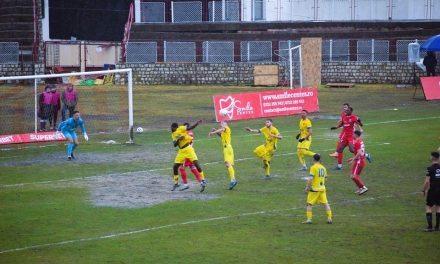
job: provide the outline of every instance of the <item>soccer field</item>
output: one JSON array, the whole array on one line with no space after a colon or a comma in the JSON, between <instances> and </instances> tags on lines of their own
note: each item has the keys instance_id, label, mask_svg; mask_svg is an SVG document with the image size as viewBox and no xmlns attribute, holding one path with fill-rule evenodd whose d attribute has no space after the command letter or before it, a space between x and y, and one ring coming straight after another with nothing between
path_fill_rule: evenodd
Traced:
<instances>
[{"instance_id":1,"label":"soccer field","mask_svg":"<svg viewBox=\"0 0 440 264\"><path fill-rule=\"evenodd\" d=\"M440 101L423 101L419 90L418 99L412 99L413 89L387 85L358 85L350 89L319 88L320 112L310 114L314 132L312 150L323 155L323 164L328 168L327 195L333 211L333 224L328 226L323 206L314 206L313 225L300 224L305 220L305 172L301 171L296 152L299 116L275 117L274 124L284 137L279 143L271 167L273 179L265 181L261 161L254 156L253 149L264 142L263 136L246 132L244 127L259 128L264 127L264 119L231 122L232 142L235 152L237 185L232 191L228 190L229 178L224 164L220 138L207 138L208 131L220 125L215 123L212 96L216 94L267 90L272 88L220 86L134 86L134 125L143 127L145 132L135 135L135 145L124 145L127 134L89 134L90 142L81 141L76 152L77 160L67 162L64 142L0 147L0 263L438 263L440 232L426 233L422 231L426 225L423 199L421 192L430 153L440 146ZM331 171L337 160L327 155L334 151L339 131L331 131L341 113L341 104L349 102L364 124L363 138L367 151L373 155L373 163L367 163L361 177L370 190L362 196L354 194L355 186L349 177L352 166L345 162L343 171ZM172 145L169 129L171 122L194 122L199 119L205 121L195 129L195 148L208 182L206 191L200 194L197 182L189 171L190 190L172 192L172 165L176 151ZM346 148L344 161L352 156ZM113 139L117 144L104 144Z\"/></svg>"}]
</instances>

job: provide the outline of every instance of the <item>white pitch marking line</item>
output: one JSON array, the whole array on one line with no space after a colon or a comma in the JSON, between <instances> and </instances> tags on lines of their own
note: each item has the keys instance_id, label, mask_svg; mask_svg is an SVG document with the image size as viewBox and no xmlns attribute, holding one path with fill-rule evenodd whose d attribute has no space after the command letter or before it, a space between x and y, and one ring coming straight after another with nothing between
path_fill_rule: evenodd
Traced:
<instances>
[{"instance_id":1,"label":"white pitch marking line","mask_svg":"<svg viewBox=\"0 0 440 264\"><path fill-rule=\"evenodd\" d=\"M277 212L296 210L300 209L304 209L304 207L295 207L291 208L277 209L266 211L261 211L245 213L234 215L216 217L204 219L194 220L178 223L171 224L160 226L125 232L123 232L105 235L93 237L68 240L58 242L35 245L12 249L8 249L0 251L0 255L1 254L39 248L63 245L104 239L125 236L159 230L168 228L201 223L206 222L220 221L233 218L249 216L258 215L269 214ZM368 201L396 197L391 195L384 196L372 197L360 200L348 200L351 201L361 202ZM400 195L410 195L419 194L419 192L411 192L413 193L399 194ZM347 200L340 202L344 203L348 202Z\"/></svg>"}]
</instances>

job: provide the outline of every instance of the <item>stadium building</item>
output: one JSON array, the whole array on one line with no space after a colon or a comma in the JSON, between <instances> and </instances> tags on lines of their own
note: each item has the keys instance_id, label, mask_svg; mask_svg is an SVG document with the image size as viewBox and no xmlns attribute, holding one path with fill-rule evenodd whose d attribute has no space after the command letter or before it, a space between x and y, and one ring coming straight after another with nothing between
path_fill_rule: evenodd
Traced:
<instances>
[{"instance_id":1,"label":"stadium building","mask_svg":"<svg viewBox=\"0 0 440 264\"><path fill-rule=\"evenodd\" d=\"M284 86L290 79L290 65L295 68L292 78L298 81L300 53L292 47L302 45L302 61L319 60L312 68L318 69L318 76L314 73L315 79L307 77L307 68L304 74L308 85L331 82L378 83L410 83L415 69L419 75L425 74L408 61L408 43L420 42L440 32L440 0L186 0L98 0L94 1L42 0L3 0L0 9L0 76L37 74L64 71L81 71L102 69L106 65L114 65L118 68L134 68L134 84L192 83L197 84L220 83L255 83L255 65L278 65L276 83Z\"/></svg>"}]
</instances>

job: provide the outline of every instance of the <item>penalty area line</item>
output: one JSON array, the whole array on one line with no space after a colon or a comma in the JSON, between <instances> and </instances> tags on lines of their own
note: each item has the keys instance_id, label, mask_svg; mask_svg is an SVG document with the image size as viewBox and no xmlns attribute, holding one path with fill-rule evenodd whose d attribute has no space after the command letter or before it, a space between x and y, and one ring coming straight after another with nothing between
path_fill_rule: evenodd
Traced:
<instances>
[{"instance_id":1,"label":"penalty area line","mask_svg":"<svg viewBox=\"0 0 440 264\"><path fill-rule=\"evenodd\" d=\"M222 216L209 218L192 220L188 221L160 226L141 229L132 231L116 233L93 237L68 240L58 242L41 244L22 247L10 249L1 250L0 254L22 251L30 249L36 249L40 248L58 246L77 243L100 240L104 239L115 238L125 236L150 232L158 230L182 226L202 223L220 221L234 218L250 216L261 215L268 215L279 212L296 210L305 208L302 205L301 207L296 207L280 209L258 211L226 216ZM350 201L356 201L356 205L361 202L373 201L377 200L398 197L395 195L385 195L387 196L370 197L360 200L345 200L338 202L332 204L346 203ZM400 194L398 196L419 194L421 192L410 192L412 193Z\"/></svg>"}]
</instances>

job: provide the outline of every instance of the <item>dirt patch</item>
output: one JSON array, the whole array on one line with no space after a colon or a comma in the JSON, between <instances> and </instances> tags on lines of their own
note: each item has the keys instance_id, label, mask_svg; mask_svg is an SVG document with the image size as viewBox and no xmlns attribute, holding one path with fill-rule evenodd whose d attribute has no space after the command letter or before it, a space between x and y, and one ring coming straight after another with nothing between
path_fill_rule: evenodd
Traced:
<instances>
[{"instance_id":1,"label":"dirt patch","mask_svg":"<svg viewBox=\"0 0 440 264\"><path fill-rule=\"evenodd\" d=\"M85 164L91 164L114 163L118 164L130 162L149 162L167 160L173 160L175 155L175 150L173 153L173 149L156 151L153 152L147 149L136 149L136 151L119 153L98 153L75 151L75 159L71 161L67 161L67 156L65 151L61 152L60 151L42 154L31 158L32 159L24 159L0 162L0 167L5 167L28 166L39 164L40 165L48 165L72 163Z\"/></svg>"},{"instance_id":2,"label":"dirt patch","mask_svg":"<svg viewBox=\"0 0 440 264\"><path fill-rule=\"evenodd\" d=\"M200 193L200 185L196 182L190 182L190 189L183 191L171 191L172 183L171 177L151 172L129 172L131 173L111 174L102 176L90 177L67 182L62 182L52 183L53 186L58 188L73 187L88 188L90 195L89 200L94 206L99 207L128 208L139 208L150 207L162 203L170 201L195 200L206 200L219 198L219 195L209 193L209 184L204 193Z\"/></svg>"}]
</instances>

